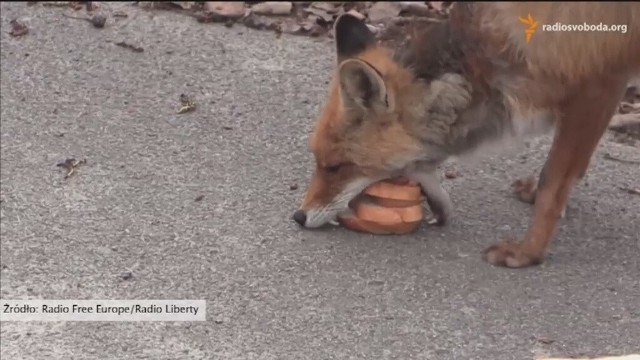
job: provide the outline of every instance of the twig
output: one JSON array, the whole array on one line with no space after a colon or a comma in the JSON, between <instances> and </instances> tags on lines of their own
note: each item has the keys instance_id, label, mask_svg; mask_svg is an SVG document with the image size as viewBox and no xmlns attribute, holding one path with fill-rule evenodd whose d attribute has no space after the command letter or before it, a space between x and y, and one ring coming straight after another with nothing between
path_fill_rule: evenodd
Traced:
<instances>
[{"instance_id":1,"label":"twig","mask_svg":"<svg viewBox=\"0 0 640 360\"><path fill-rule=\"evenodd\" d=\"M603 154L603 158L609 160L627 164L640 164L640 161L623 159L616 157L608 153Z\"/></svg>"},{"instance_id":2,"label":"twig","mask_svg":"<svg viewBox=\"0 0 640 360\"><path fill-rule=\"evenodd\" d=\"M72 7L71 3L69 2L42 2L42 6L47 7L61 7L59 8L66 7Z\"/></svg>"},{"instance_id":3,"label":"twig","mask_svg":"<svg viewBox=\"0 0 640 360\"><path fill-rule=\"evenodd\" d=\"M640 189L631 188L627 187L623 187L619 186L618 188L621 190L633 195L640 195Z\"/></svg>"},{"instance_id":4,"label":"twig","mask_svg":"<svg viewBox=\"0 0 640 360\"><path fill-rule=\"evenodd\" d=\"M94 27L99 28L103 28L106 22L106 18L104 15L98 14L95 15L90 18L73 16L66 14L63 13L63 16L73 19L84 20L92 24Z\"/></svg>"},{"instance_id":5,"label":"twig","mask_svg":"<svg viewBox=\"0 0 640 360\"><path fill-rule=\"evenodd\" d=\"M142 52L145 50L141 47L135 46L122 41L115 44L115 45L129 49L135 52Z\"/></svg>"},{"instance_id":6,"label":"twig","mask_svg":"<svg viewBox=\"0 0 640 360\"><path fill-rule=\"evenodd\" d=\"M57 164L58 167L62 167L67 170L67 174L65 175L64 179L68 179L69 177L75 173L75 169L80 165L86 163L86 159L81 160L79 161L73 158L70 158L65 160L65 162Z\"/></svg>"},{"instance_id":7,"label":"twig","mask_svg":"<svg viewBox=\"0 0 640 360\"><path fill-rule=\"evenodd\" d=\"M629 113L625 114L618 114L613 117L608 127L609 129L614 130L624 130L632 126L640 126L640 113Z\"/></svg>"}]
</instances>

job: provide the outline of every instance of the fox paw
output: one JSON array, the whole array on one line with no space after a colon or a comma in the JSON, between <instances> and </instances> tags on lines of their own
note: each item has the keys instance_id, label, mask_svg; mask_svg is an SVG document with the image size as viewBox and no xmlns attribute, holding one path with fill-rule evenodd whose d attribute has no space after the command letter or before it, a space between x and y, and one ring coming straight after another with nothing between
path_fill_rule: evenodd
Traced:
<instances>
[{"instance_id":1,"label":"fox paw","mask_svg":"<svg viewBox=\"0 0 640 360\"><path fill-rule=\"evenodd\" d=\"M523 251L522 243L511 241L505 241L491 246L484 251L483 258L485 261L493 265L511 268L520 268L538 265L542 262L543 258L542 256L530 254Z\"/></svg>"},{"instance_id":2,"label":"fox paw","mask_svg":"<svg viewBox=\"0 0 640 360\"><path fill-rule=\"evenodd\" d=\"M537 191L538 180L533 176L517 180L511 184L513 192L520 201L527 203L534 204Z\"/></svg>"}]
</instances>

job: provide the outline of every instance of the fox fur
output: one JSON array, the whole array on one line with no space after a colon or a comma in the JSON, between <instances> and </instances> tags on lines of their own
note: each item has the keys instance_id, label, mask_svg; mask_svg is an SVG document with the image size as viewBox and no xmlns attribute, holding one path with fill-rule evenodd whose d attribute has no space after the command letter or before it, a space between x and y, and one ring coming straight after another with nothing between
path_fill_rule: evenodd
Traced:
<instances>
[{"instance_id":1,"label":"fox fur","mask_svg":"<svg viewBox=\"0 0 640 360\"><path fill-rule=\"evenodd\" d=\"M398 175L408 176L420 183L432 210L442 226L453 214L453 206L436 173L437 166L449 158L473 153L482 146L508 137L518 139L555 128L555 140L538 179L519 183L516 190L521 199L535 203L533 222L522 241L504 241L484 251L484 259L495 265L521 267L539 264L544 257L573 185L585 174L592 155L610 120L629 80L640 72L640 7L630 2L456 2L449 19L417 31L405 48L395 51L379 46L365 24L351 15L342 15L335 23L337 65L326 103L318 119L309 143L316 161L316 168L301 207L294 214L295 221L308 229L322 226L347 210L349 202L367 186L382 179ZM625 24L627 32L548 32L538 28L527 44L521 18L529 15L540 24Z\"/></svg>"}]
</instances>

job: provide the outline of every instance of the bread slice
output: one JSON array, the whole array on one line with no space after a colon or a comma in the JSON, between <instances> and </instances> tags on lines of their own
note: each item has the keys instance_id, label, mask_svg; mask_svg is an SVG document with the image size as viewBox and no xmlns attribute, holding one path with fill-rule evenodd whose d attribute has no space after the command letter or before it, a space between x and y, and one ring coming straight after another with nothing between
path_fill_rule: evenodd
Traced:
<instances>
[{"instance_id":1,"label":"bread slice","mask_svg":"<svg viewBox=\"0 0 640 360\"><path fill-rule=\"evenodd\" d=\"M384 207L377 204L368 197L364 197L355 204L355 214L358 219L376 223L382 225L393 225L401 223L409 223L422 220L422 208L420 204L407 207Z\"/></svg>"},{"instance_id":2,"label":"bread slice","mask_svg":"<svg viewBox=\"0 0 640 360\"><path fill-rule=\"evenodd\" d=\"M421 190L420 186L409 183L405 184L402 184L396 181L382 181L374 184L365 189L364 193L371 196L378 198L393 200L414 201L421 199Z\"/></svg>"},{"instance_id":3,"label":"bread slice","mask_svg":"<svg viewBox=\"0 0 640 360\"><path fill-rule=\"evenodd\" d=\"M359 218L352 216L338 218L341 225L352 230L367 233L379 235L394 235L407 234L417 230L421 222L419 221L408 223L399 223L392 225L382 225L377 223L359 219Z\"/></svg>"},{"instance_id":4,"label":"bread slice","mask_svg":"<svg viewBox=\"0 0 640 360\"><path fill-rule=\"evenodd\" d=\"M380 206L388 208L397 208L410 207L414 206L419 205L424 201L424 197L420 197L419 199L413 200L399 200L384 198L380 198L373 196L367 195L363 195L371 200L370 201Z\"/></svg>"},{"instance_id":5,"label":"bread slice","mask_svg":"<svg viewBox=\"0 0 640 360\"><path fill-rule=\"evenodd\" d=\"M350 204L353 214L343 216L338 219L341 225L352 230L376 234L405 234L417 230L423 218L422 208L421 204L424 199L419 185L404 178L398 178L381 181L370 186L353 200Z\"/></svg>"}]
</instances>

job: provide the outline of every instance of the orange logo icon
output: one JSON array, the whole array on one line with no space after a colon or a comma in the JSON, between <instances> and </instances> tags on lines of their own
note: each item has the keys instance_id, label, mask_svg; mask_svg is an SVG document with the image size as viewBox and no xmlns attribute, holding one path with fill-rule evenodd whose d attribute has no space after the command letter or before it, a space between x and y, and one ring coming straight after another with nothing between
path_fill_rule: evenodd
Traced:
<instances>
[{"instance_id":1,"label":"orange logo icon","mask_svg":"<svg viewBox=\"0 0 640 360\"><path fill-rule=\"evenodd\" d=\"M528 26L528 28L524 30L526 43L529 43L533 34L534 34L539 24L538 22L534 20L530 14L525 18L521 17L519 17L519 21L524 24Z\"/></svg>"}]
</instances>

